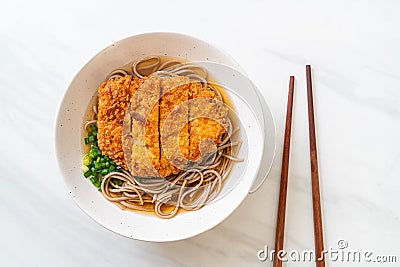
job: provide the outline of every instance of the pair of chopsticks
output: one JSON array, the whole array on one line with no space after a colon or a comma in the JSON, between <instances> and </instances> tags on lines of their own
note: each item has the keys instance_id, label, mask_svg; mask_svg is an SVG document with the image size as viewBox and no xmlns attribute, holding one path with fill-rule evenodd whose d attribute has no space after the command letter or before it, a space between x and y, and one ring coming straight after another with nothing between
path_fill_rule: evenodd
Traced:
<instances>
[{"instance_id":1,"label":"pair of chopsticks","mask_svg":"<svg viewBox=\"0 0 400 267\"><path fill-rule=\"evenodd\" d=\"M306 65L307 94L308 102L308 111L309 133L310 151L311 173L313 209L314 229L315 252L316 258L316 267L325 267L323 235L321 209L319 181L316 141L314 114L313 93L312 88L311 69L311 65ZM294 89L294 76L290 76L288 99L287 107L285 131L281 177L278 210L275 247L274 267L282 267L282 261L279 251L283 251L285 225L286 205L288 177L290 146L293 103Z\"/></svg>"}]
</instances>

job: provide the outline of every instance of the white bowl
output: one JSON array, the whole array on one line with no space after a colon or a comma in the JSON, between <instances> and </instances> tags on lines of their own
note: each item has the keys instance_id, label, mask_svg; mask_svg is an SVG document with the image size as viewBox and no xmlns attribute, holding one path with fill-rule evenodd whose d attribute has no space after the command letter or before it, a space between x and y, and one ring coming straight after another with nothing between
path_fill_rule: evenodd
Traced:
<instances>
[{"instance_id":1,"label":"white bowl","mask_svg":"<svg viewBox=\"0 0 400 267\"><path fill-rule=\"evenodd\" d=\"M252 188L255 189L265 178L272 164L275 151L275 129L271 113L265 102L262 106L259 92L243 73L242 69L231 57L208 43L189 36L173 33L150 33L133 36L122 40L106 48L90 60L79 72L72 81L64 96L58 113L55 136L56 152L59 166L71 195L81 209L97 222L106 228L114 232L130 238L149 241L170 241L188 238L201 233L215 226L231 214L239 205ZM96 92L98 86L112 70L126 64L133 59L154 54L186 58L191 61L202 61L218 81L231 89L229 94L241 121L241 131L247 141L241 149L240 155L245 158L245 163L236 164L234 169L218 199L207 205L200 210L180 213L171 219L161 219L153 215L140 212L121 210L115 205L105 199L88 180L84 178L80 170L82 154L82 125L85 112L92 97ZM257 185L253 185L254 180L258 181Z\"/></svg>"}]
</instances>

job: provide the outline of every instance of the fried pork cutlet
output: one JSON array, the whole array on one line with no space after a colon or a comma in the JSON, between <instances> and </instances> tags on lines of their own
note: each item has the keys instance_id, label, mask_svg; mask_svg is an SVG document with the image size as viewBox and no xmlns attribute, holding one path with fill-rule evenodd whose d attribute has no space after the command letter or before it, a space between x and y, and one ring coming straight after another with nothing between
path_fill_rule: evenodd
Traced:
<instances>
[{"instance_id":1,"label":"fried pork cutlet","mask_svg":"<svg viewBox=\"0 0 400 267\"><path fill-rule=\"evenodd\" d=\"M99 146L103 153L108 156L125 169L129 169L134 176L143 177L166 177L177 173L192 161L199 160L203 151L209 152L220 142L227 125L227 110L214 91L196 82L191 82L188 78L179 76L170 78L151 77L142 79L133 79L130 75L122 78L116 78L104 83L99 87L98 126L98 138Z\"/></svg>"},{"instance_id":2,"label":"fried pork cutlet","mask_svg":"<svg viewBox=\"0 0 400 267\"><path fill-rule=\"evenodd\" d=\"M103 82L98 89L98 144L103 153L113 159L115 163L127 170L127 166L124 157L122 142L122 133L124 116L133 94L142 83L139 79L134 79L130 76L126 76L121 78L116 78L106 82Z\"/></svg>"}]
</instances>

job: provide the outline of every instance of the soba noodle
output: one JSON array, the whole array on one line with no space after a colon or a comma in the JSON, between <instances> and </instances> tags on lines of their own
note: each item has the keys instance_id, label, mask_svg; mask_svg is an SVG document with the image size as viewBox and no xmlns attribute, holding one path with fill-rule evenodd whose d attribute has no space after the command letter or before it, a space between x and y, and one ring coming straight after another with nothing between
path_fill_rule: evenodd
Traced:
<instances>
[{"instance_id":1,"label":"soba noodle","mask_svg":"<svg viewBox=\"0 0 400 267\"><path fill-rule=\"evenodd\" d=\"M222 186L230 172L234 162L243 161L233 154L233 147L237 147L236 152L240 149L241 141L232 142L232 138L240 129L234 129L229 119L229 125L227 131L224 135L221 143L217 145L216 151L208 155L198 163L192 163L178 174L163 178L141 178L135 177L125 170L121 172L112 172L104 176L101 185L101 192L106 199L116 204L122 209L128 208L133 210L152 211L161 218L171 218L177 214L179 208L186 210L197 210L214 200L222 190ZM160 56L149 56L132 63L131 72L124 69L117 69L110 73L107 79L130 75L142 78L151 74L163 77L186 76L192 80L200 82L214 91L222 102L221 93L207 82L208 73L206 69L190 63L184 64L178 60L172 60L162 63ZM94 106L95 118L84 123L85 130L91 125L96 123L97 108Z\"/></svg>"}]
</instances>

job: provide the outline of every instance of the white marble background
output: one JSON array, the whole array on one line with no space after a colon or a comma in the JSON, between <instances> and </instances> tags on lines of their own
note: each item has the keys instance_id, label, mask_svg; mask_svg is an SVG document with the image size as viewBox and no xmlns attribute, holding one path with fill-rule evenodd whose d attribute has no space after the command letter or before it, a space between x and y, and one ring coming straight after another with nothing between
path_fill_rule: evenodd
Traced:
<instances>
[{"instance_id":1,"label":"white marble background","mask_svg":"<svg viewBox=\"0 0 400 267\"><path fill-rule=\"evenodd\" d=\"M337 248L338 239L347 239L350 249L369 250L379 254L396 255L400 263L400 151L400 3L396 1L196 1L5 1L0 4L0 141L0 266L271 266L269 262L260 262L255 254L266 245L273 246L274 239L288 76L294 74L297 79L296 89L285 246L287 250L313 249L313 233L305 84L305 63L311 63L314 69L314 84L322 198L326 247ZM83 65L101 49L124 37L150 31L171 31L189 34L222 47L241 64L269 102L276 118L278 135L278 153L271 175L258 192L247 197L243 203L227 220L208 232L187 240L162 244L137 241L121 237L97 225L76 206L68 194L56 165L53 140L56 112L64 92L72 78ZM365 266L364 263L331 263L327 266ZM309 263L290 263L285 266L313 266ZM366 266L398 266L394 264L370 263Z\"/></svg>"}]
</instances>

